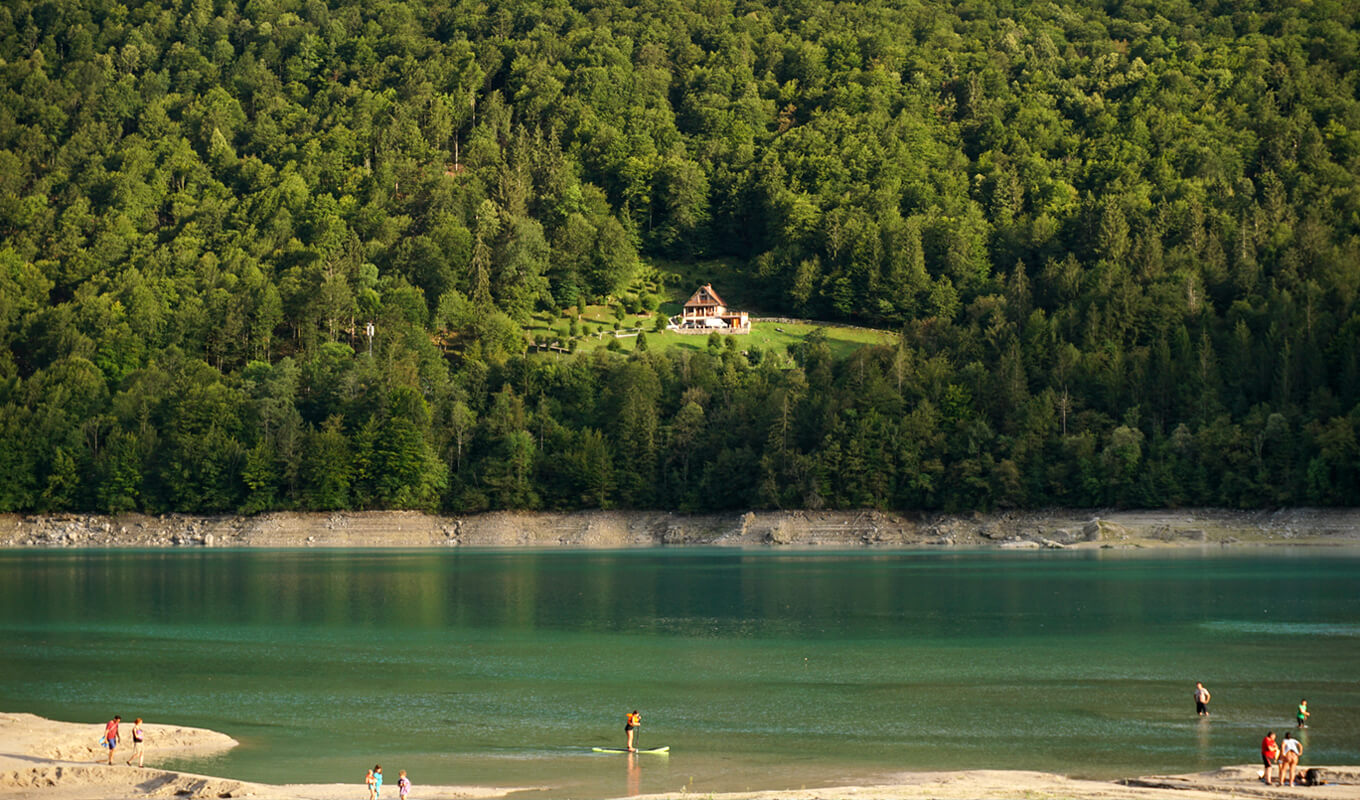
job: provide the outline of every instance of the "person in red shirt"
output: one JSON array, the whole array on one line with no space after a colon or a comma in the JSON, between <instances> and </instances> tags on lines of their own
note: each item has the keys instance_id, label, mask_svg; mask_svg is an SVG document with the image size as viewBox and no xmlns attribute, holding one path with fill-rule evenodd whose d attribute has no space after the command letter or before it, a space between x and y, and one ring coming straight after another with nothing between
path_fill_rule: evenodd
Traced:
<instances>
[{"instance_id":1,"label":"person in red shirt","mask_svg":"<svg viewBox=\"0 0 1360 800\"><path fill-rule=\"evenodd\" d=\"M1262 774L1263 781L1268 785L1272 783L1271 778L1271 768L1278 762L1279 748L1273 731L1269 731L1262 741L1261 746L1261 751L1264 767ZM1281 783L1282 781L1282 769L1281 771Z\"/></svg>"},{"instance_id":2,"label":"person in red shirt","mask_svg":"<svg viewBox=\"0 0 1360 800\"><path fill-rule=\"evenodd\" d=\"M108 749L108 764L112 766L114 752L119 740L119 727L121 720L121 715L115 715L106 725L106 729L100 744Z\"/></svg>"}]
</instances>

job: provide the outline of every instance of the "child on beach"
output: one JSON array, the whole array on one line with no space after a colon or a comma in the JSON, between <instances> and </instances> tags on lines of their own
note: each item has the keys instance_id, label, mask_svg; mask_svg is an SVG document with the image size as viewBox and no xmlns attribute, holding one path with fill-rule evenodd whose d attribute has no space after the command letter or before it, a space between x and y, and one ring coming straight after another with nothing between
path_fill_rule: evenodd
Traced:
<instances>
[{"instance_id":1,"label":"child on beach","mask_svg":"<svg viewBox=\"0 0 1360 800\"><path fill-rule=\"evenodd\" d=\"M369 792L369 800L375 800L376 796L375 783L375 774L373 769L369 769L366 776L365 782Z\"/></svg>"},{"instance_id":2,"label":"child on beach","mask_svg":"<svg viewBox=\"0 0 1360 800\"><path fill-rule=\"evenodd\" d=\"M1302 699L1299 704L1296 717L1297 719L1297 727L1301 729L1307 727L1306 721L1310 715L1307 709L1307 699Z\"/></svg>"},{"instance_id":3,"label":"child on beach","mask_svg":"<svg viewBox=\"0 0 1360 800\"><path fill-rule=\"evenodd\" d=\"M399 791L399 797L403 800L407 800L410 791L411 783L407 776L406 770L400 770L398 783Z\"/></svg>"},{"instance_id":4,"label":"child on beach","mask_svg":"<svg viewBox=\"0 0 1360 800\"><path fill-rule=\"evenodd\" d=\"M373 772L374 782L374 790L373 794L374 800L378 800L380 798L380 794L383 782L383 777L381 765L375 765Z\"/></svg>"}]
</instances>

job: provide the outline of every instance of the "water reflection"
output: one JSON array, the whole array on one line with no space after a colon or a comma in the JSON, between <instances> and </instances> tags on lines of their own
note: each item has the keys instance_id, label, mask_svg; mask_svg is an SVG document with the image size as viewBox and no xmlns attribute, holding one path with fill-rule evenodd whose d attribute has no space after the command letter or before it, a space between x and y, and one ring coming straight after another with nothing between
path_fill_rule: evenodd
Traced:
<instances>
[{"instance_id":1,"label":"water reflection","mask_svg":"<svg viewBox=\"0 0 1360 800\"><path fill-rule=\"evenodd\" d=\"M1197 751L1200 762L1206 765L1211 764L1212 743L1210 717L1201 715L1198 719L1196 734Z\"/></svg>"},{"instance_id":2,"label":"water reflection","mask_svg":"<svg viewBox=\"0 0 1360 800\"><path fill-rule=\"evenodd\" d=\"M505 783L510 758L516 782L561 785L560 798L641 794L643 759L650 791L673 787L670 763L652 756L625 755L623 782L610 759L552 758L564 748L618 744L614 720L622 696L649 710L648 731L674 747L705 791L775 788L888 769L1039 768L1099 777L1203 769L1242 761L1242 730L1214 733L1207 719L1187 729L1184 687L1199 675L1221 680L1230 720L1276 720L1306 692L1325 699L1328 724L1309 760L1351 763L1360 758L1360 687L1357 683L1360 556L1342 551L1282 560L1277 552L1245 557L944 553L795 554L689 550L608 552L374 552L257 551L0 553L0 707L74 719L119 711L226 730L248 742L211 769L254 780L330 782L356 758L395 757L427 783ZM1313 641L1306 675L1280 680L1278 665L1297 654L1300 625ZM352 742L331 735L351 724L357 707L371 736ZM1052 746L1034 753L1036 731ZM393 755L366 751L377 740Z\"/></svg>"}]
</instances>

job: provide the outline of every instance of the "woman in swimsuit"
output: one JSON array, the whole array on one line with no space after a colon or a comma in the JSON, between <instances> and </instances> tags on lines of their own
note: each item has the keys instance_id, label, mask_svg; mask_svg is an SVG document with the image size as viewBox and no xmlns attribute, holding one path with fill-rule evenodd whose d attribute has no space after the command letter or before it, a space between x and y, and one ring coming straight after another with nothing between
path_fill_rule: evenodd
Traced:
<instances>
[{"instance_id":1,"label":"woman in swimsuit","mask_svg":"<svg viewBox=\"0 0 1360 800\"><path fill-rule=\"evenodd\" d=\"M640 725L640 714L636 709L630 713L626 715L626 721L624 729L626 736L626 749L630 752L635 752L634 741L635 731Z\"/></svg>"},{"instance_id":2,"label":"woman in swimsuit","mask_svg":"<svg viewBox=\"0 0 1360 800\"><path fill-rule=\"evenodd\" d=\"M1302 750L1302 745L1290 732L1286 732L1280 748L1280 760L1279 773L1280 785L1284 785L1286 772L1288 773L1288 782L1290 786L1295 785L1298 765Z\"/></svg>"},{"instance_id":3,"label":"woman in swimsuit","mask_svg":"<svg viewBox=\"0 0 1360 800\"><path fill-rule=\"evenodd\" d=\"M134 750L127 760L126 764L131 765L133 759L136 759L139 767L143 767L144 755L143 745L144 739L144 732L142 726L143 720L140 718L136 718L132 734Z\"/></svg>"}]
</instances>

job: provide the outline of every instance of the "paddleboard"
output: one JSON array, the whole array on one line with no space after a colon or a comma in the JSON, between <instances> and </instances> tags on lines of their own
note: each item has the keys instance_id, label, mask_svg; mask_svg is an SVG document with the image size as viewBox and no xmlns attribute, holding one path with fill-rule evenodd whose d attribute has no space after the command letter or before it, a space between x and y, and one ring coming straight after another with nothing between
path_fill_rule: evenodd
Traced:
<instances>
[{"instance_id":1,"label":"paddleboard","mask_svg":"<svg viewBox=\"0 0 1360 800\"><path fill-rule=\"evenodd\" d=\"M612 747L594 747L591 749L595 752L624 753L629 752L626 748ZM670 748L666 745L661 747L647 748L638 749L636 752L641 753L668 753Z\"/></svg>"}]
</instances>

